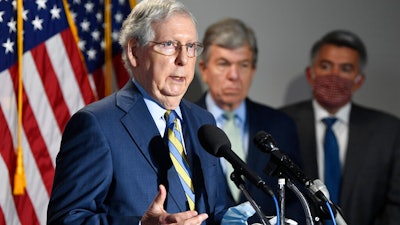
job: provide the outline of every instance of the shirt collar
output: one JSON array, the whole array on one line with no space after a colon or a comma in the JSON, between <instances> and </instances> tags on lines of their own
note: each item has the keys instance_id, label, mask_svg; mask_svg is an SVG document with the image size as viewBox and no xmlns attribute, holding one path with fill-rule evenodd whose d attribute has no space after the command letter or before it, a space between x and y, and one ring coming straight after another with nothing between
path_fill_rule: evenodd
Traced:
<instances>
[{"instance_id":1,"label":"shirt collar","mask_svg":"<svg viewBox=\"0 0 400 225\"><path fill-rule=\"evenodd\" d=\"M163 107L154 99L150 96L138 82L134 81L133 81L136 86L143 97L146 105L154 121L160 120L160 118L164 119L165 112L168 111ZM183 120L182 114L179 106L175 110L178 116L181 121Z\"/></svg>"},{"instance_id":2,"label":"shirt collar","mask_svg":"<svg viewBox=\"0 0 400 225\"><path fill-rule=\"evenodd\" d=\"M206 95L205 100L206 106L208 111L212 113L217 121L217 123L223 123L225 119L224 120L223 115L225 111L216 105L215 101L212 98L210 93L208 92ZM235 110L234 111L239 122L243 124L245 120L246 116L246 102L244 101L243 100L239 107Z\"/></svg>"},{"instance_id":3,"label":"shirt collar","mask_svg":"<svg viewBox=\"0 0 400 225\"><path fill-rule=\"evenodd\" d=\"M318 123L319 122L324 118L329 117L335 117L340 121L348 125L349 121L351 106L351 102L350 102L346 104L341 108L339 110L335 115L332 115L326 110L314 99L312 101L315 114L315 119Z\"/></svg>"}]
</instances>

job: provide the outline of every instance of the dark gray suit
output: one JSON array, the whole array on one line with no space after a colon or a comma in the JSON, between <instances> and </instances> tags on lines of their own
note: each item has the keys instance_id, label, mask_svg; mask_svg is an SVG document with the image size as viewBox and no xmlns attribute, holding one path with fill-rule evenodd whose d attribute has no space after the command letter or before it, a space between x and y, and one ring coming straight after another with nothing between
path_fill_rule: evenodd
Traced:
<instances>
[{"instance_id":1,"label":"dark gray suit","mask_svg":"<svg viewBox=\"0 0 400 225\"><path fill-rule=\"evenodd\" d=\"M343 211L346 222L350 225L389 225L400 224L400 123L399 119L392 116L375 110L352 104L349 123L349 133L347 154L343 171L340 199L340 206ZM299 135L304 170L307 175L314 179L318 178L317 158L315 130L313 109L311 101L306 101L282 108L282 110L290 115L296 122Z\"/></svg>"}]
</instances>

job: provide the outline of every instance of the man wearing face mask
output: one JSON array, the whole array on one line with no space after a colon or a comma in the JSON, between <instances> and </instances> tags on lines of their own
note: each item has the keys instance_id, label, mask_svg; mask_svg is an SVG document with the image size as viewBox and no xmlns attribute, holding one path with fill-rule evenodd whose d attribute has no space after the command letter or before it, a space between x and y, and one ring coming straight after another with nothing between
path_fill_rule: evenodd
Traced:
<instances>
[{"instance_id":1,"label":"man wearing face mask","mask_svg":"<svg viewBox=\"0 0 400 225\"><path fill-rule=\"evenodd\" d=\"M367 62L367 55L365 47L361 39L354 33L342 30L335 30L325 35L312 46L310 64L306 69L306 78L312 89L314 99L301 102L282 108L282 110L291 116L296 122L299 136L304 171L310 178L322 180L328 188L331 200L336 204L341 207L345 221L349 224L378 225L399 224L400 218L400 120L392 115L356 104L352 100L352 96L362 85L365 80L364 70Z\"/></svg>"}]
</instances>

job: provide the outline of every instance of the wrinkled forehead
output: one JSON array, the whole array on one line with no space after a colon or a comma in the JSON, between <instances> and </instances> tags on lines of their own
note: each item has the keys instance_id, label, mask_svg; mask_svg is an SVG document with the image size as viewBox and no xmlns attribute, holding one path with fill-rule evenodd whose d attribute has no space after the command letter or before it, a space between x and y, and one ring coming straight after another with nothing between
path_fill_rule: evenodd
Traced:
<instances>
[{"instance_id":1,"label":"wrinkled forehead","mask_svg":"<svg viewBox=\"0 0 400 225\"><path fill-rule=\"evenodd\" d=\"M152 22L152 26L154 33L154 37L157 41L160 38L170 38L167 40L175 40L180 41L174 38L185 39L192 41L197 41L197 32L196 25L192 18L188 14L182 13L176 13L171 15L163 20Z\"/></svg>"}]
</instances>

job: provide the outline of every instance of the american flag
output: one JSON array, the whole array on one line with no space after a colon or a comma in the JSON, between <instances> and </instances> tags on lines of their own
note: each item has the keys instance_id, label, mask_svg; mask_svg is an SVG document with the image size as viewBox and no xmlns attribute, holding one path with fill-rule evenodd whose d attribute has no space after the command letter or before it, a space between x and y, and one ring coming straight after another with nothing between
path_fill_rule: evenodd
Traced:
<instances>
[{"instance_id":1,"label":"american flag","mask_svg":"<svg viewBox=\"0 0 400 225\"><path fill-rule=\"evenodd\" d=\"M81 51L84 52L84 56L88 71L90 80L93 88L98 97L101 98L110 93L106 86L106 79L104 77L104 70L103 66L105 61L105 57L104 50L106 45L104 35L104 21L106 20L104 12L104 0L83 1L79 0L70 0L69 2L71 15L78 29L79 40L78 45ZM112 85L110 89L114 90L123 86L129 78L129 76L124 67L121 60L121 48L118 42L119 31L123 21L130 12L135 2L123 0L114 0L110 12L112 17L110 19L112 29L109 34L110 34L112 41L112 57L113 71L111 71L113 75L108 85Z\"/></svg>"},{"instance_id":2,"label":"american flag","mask_svg":"<svg viewBox=\"0 0 400 225\"><path fill-rule=\"evenodd\" d=\"M53 181L56 156L58 152L63 130L71 115L85 105L107 95L107 75L104 71L106 46L105 41L104 22L108 17L111 25L110 36L112 49L111 62L114 67L111 72L119 75L112 79L114 90L120 87L129 78L120 61L121 50L117 43L118 32L124 19L136 1L86 0L24 0L0 0L0 193L0 225L11 225L46 224L46 212ZM18 165L22 165L26 184L19 194L13 193L15 176ZM17 163L18 149L21 151L23 165ZM18 46L23 46L23 51L18 51ZM110 11L105 10L105 5L109 5Z\"/></svg>"}]
</instances>

